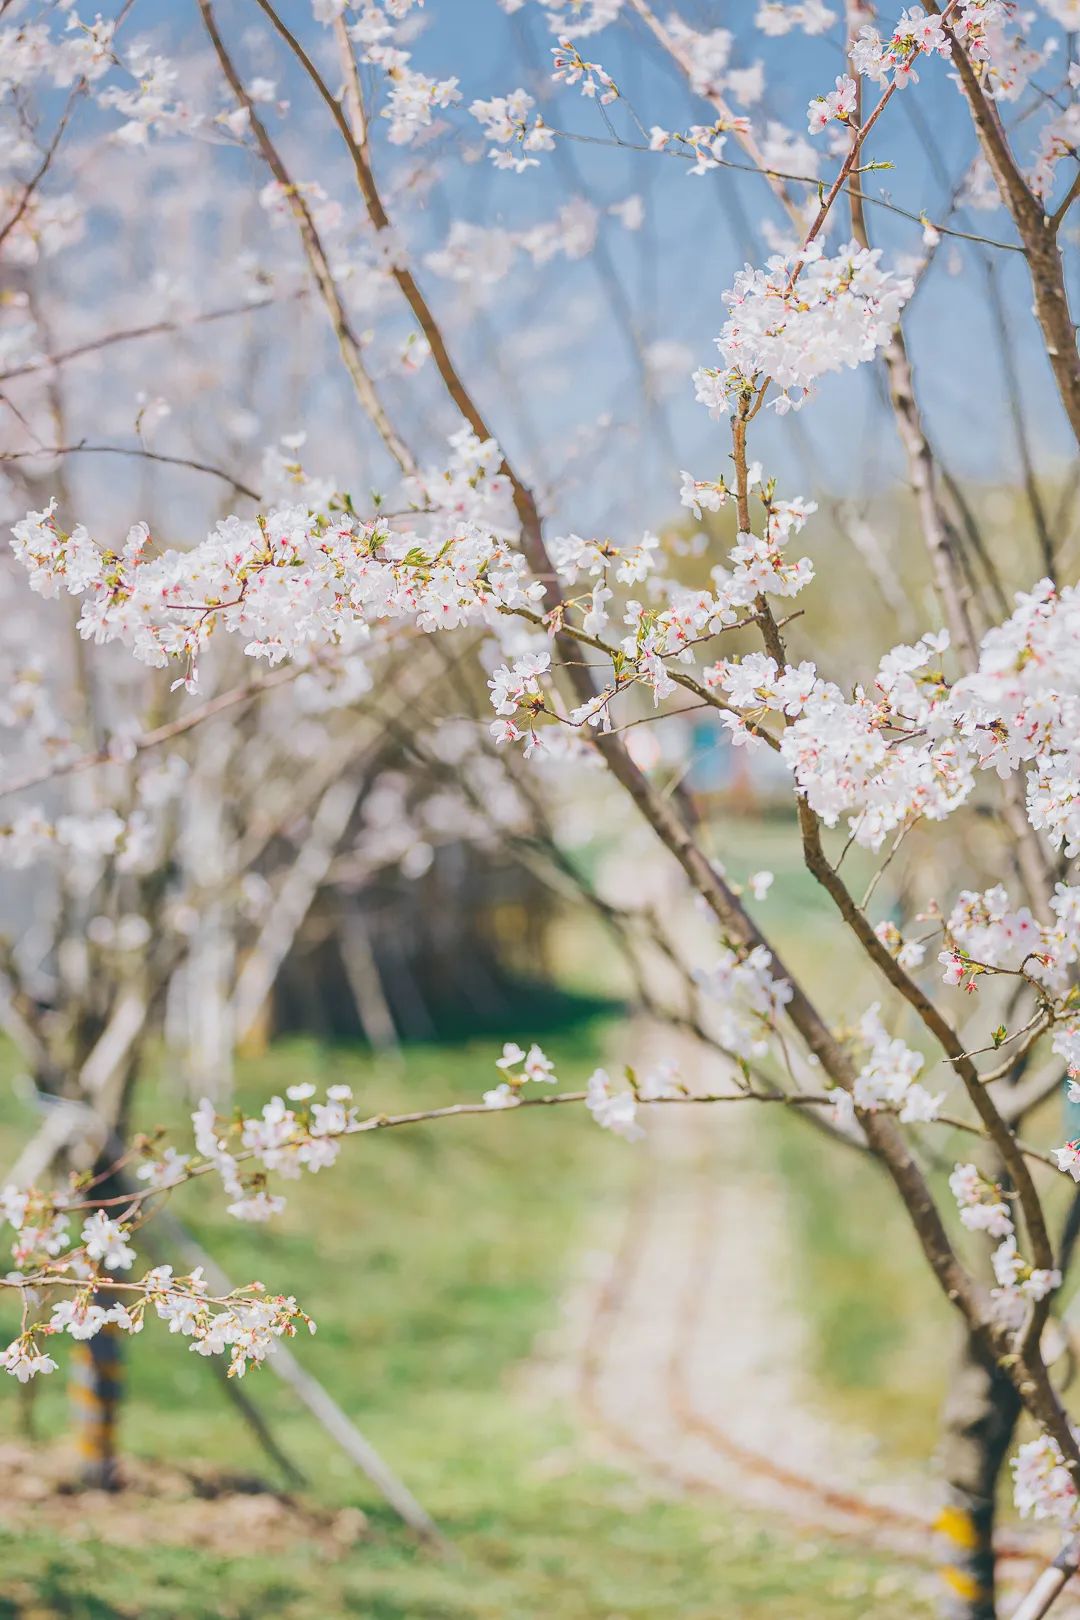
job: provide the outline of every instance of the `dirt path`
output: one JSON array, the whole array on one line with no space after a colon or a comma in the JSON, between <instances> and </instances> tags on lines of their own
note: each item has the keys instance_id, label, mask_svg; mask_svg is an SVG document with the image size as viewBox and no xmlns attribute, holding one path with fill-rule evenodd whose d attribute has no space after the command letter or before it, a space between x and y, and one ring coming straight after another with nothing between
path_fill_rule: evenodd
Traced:
<instances>
[{"instance_id":1,"label":"dirt path","mask_svg":"<svg viewBox=\"0 0 1080 1620\"><path fill-rule=\"evenodd\" d=\"M939 1488L929 1469L904 1476L886 1470L871 1436L843 1427L821 1409L808 1376L807 1331L789 1288L796 1262L786 1225L783 1189L755 1165L754 1122L748 1109L653 1109L647 1118L648 1140L631 1150L641 1155L638 1185L616 1227L592 1255L567 1299L550 1366L564 1396L576 1395L590 1429L608 1450L662 1487L723 1494L801 1528L864 1541L930 1569L939 1555L931 1519ZM1001 1570L1006 1586L1029 1584L1054 1542L1010 1534ZM1063 1617L1080 1615L1080 1602L1054 1610Z\"/></svg>"}]
</instances>

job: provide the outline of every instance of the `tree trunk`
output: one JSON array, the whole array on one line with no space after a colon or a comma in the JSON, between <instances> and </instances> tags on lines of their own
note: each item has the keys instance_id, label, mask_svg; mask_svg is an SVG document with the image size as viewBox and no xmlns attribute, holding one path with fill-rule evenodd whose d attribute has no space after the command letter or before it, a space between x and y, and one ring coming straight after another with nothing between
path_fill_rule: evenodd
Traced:
<instances>
[{"instance_id":1,"label":"tree trunk","mask_svg":"<svg viewBox=\"0 0 1080 1620\"><path fill-rule=\"evenodd\" d=\"M995 1568L993 1540L997 1480L1019 1415L1019 1400L1008 1378L983 1356L967 1336L957 1356L943 1410L942 1459L946 1483L946 1501L937 1523L942 1550L940 1573L944 1588L941 1604L942 1620L995 1620Z\"/></svg>"},{"instance_id":2,"label":"tree trunk","mask_svg":"<svg viewBox=\"0 0 1080 1620\"><path fill-rule=\"evenodd\" d=\"M124 1392L125 1335L115 1323L107 1323L92 1339L73 1343L69 1366L68 1390L72 1408L74 1436L80 1463L80 1479L86 1487L113 1491L121 1486L118 1463L119 1422ZM92 1165L94 1197L109 1216L122 1215L112 1201L128 1191L115 1167L128 1133L128 1113L142 1053L138 1039L124 1046L121 1065L103 1069L93 1093L83 1104L99 1122L100 1134L93 1150L85 1135L70 1144L67 1157L76 1168L89 1152L97 1151ZM93 1294L93 1302L108 1310L123 1297L105 1283ZM87 1096L83 1083L94 1053L78 1074L83 1097Z\"/></svg>"},{"instance_id":3,"label":"tree trunk","mask_svg":"<svg viewBox=\"0 0 1080 1620\"><path fill-rule=\"evenodd\" d=\"M117 1460L118 1423L124 1377L122 1333L114 1323L108 1323L90 1340L73 1345L70 1359L69 1390L73 1411L73 1423L82 1483L88 1487L107 1490L115 1489L118 1485Z\"/></svg>"}]
</instances>

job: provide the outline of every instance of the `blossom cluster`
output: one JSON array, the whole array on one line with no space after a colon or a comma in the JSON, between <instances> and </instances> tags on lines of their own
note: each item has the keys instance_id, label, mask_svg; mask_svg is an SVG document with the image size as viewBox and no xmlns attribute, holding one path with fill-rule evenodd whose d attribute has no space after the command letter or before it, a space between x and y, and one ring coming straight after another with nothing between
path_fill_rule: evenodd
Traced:
<instances>
[{"instance_id":1,"label":"blossom cluster","mask_svg":"<svg viewBox=\"0 0 1080 1620\"><path fill-rule=\"evenodd\" d=\"M1075 1529L1080 1516L1080 1501L1075 1483L1066 1465L1057 1441L1050 1435L1042 1434L1020 1446L1011 1462L1014 1481L1014 1499L1021 1516L1051 1521L1068 1529Z\"/></svg>"},{"instance_id":2,"label":"blossom cluster","mask_svg":"<svg viewBox=\"0 0 1080 1620\"><path fill-rule=\"evenodd\" d=\"M1042 46L1031 44L1025 31L1033 20L1032 13L1023 10L1012 0L964 0L951 24L966 52L979 67L983 84L987 92L998 101L1014 102L1021 96L1035 73L1049 60L1057 42L1050 38ZM1044 8L1052 13L1055 6L1068 5L1070 0L1044 0ZM1075 26L1075 17L1071 24L1061 17L1066 26Z\"/></svg>"},{"instance_id":3,"label":"blossom cluster","mask_svg":"<svg viewBox=\"0 0 1080 1620\"><path fill-rule=\"evenodd\" d=\"M855 81L847 75L836 77L834 90L811 100L808 109L808 126L810 134L817 134L824 130L830 122L850 123L857 105L857 87Z\"/></svg>"},{"instance_id":4,"label":"blossom cluster","mask_svg":"<svg viewBox=\"0 0 1080 1620\"><path fill-rule=\"evenodd\" d=\"M229 1199L228 1212L239 1221L263 1222L282 1211L285 1198L268 1190L271 1175L289 1180L334 1164L340 1150L340 1139L361 1129L348 1085L332 1085L320 1101L312 1084L300 1083L266 1103L257 1116L221 1118L206 1098L193 1113L194 1155L147 1143L137 1178L145 1187L121 1198L118 1216L99 1206L83 1216L78 1241L72 1242L72 1220L88 1207L78 1181L49 1192L8 1186L0 1195L0 1214L14 1232L11 1253L15 1268L4 1281L39 1303L63 1289L48 1318L32 1323L2 1353L0 1365L22 1382L57 1365L41 1346L58 1332L85 1341L111 1325L126 1333L140 1332L149 1307L173 1332L192 1339L191 1349L202 1355L229 1353L231 1375L242 1376L250 1364L263 1361L279 1337L294 1334L298 1323L315 1326L292 1297L268 1295L258 1283L220 1298L211 1297L201 1271L176 1280L169 1265L153 1268L137 1279L127 1280L138 1258L131 1240L147 1197L165 1193L208 1171L216 1172Z\"/></svg>"},{"instance_id":5,"label":"blossom cluster","mask_svg":"<svg viewBox=\"0 0 1080 1620\"><path fill-rule=\"evenodd\" d=\"M195 1164L214 1168L229 1199L228 1212L240 1221L262 1223L283 1211L285 1198L268 1190L269 1175L295 1181L305 1170L313 1174L336 1163L340 1150L340 1138L360 1129L350 1087L343 1084L329 1086L325 1101L314 1100L317 1089L308 1082L288 1087L285 1099L274 1095L256 1117L222 1120L209 1099L203 1099L192 1117L195 1146L200 1159ZM184 1164L178 1179L186 1179L193 1170Z\"/></svg>"},{"instance_id":6,"label":"blossom cluster","mask_svg":"<svg viewBox=\"0 0 1080 1620\"><path fill-rule=\"evenodd\" d=\"M984 1176L973 1163L956 1164L948 1183L958 1206L962 1225L973 1231L981 1231L1002 1240L992 1256L999 1294L1005 1298L1022 1297L1038 1302L1060 1287L1062 1282L1061 1271L1033 1267L1022 1257L1017 1248L1014 1223L1001 1186Z\"/></svg>"},{"instance_id":7,"label":"blossom cluster","mask_svg":"<svg viewBox=\"0 0 1080 1620\"><path fill-rule=\"evenodd\" d=\"M667 18L667 30L685 67L692 90L722 107L722 122L726 128L734 126L720 97L730 97L746 107L760 100L764 90L764 68L760 61L741 67L732 66L731 58L735 40L730 30L721 27L699 32L675 13Z\"/></svg>"},{"instance_id":8,"label":"blossom cluster","mask_svg":"<svg viewBox=\"0 0 1080 1620\"><path fill-rule=\"evenodd\" d=\"M527 1051L514 1042L506 1042L496 1065L504 1077L496 1086L484 1093L483 1101L488 1108L499 1109L514 1106L521 1100L521 1088L530 1083L557 1084L557 1076L552 1062L536 1043L532 1043Z\"/></svg>"},{"instance_id":9,"label":"blossom cluster","mask_svg":"<svg viewBox=\"0 0 1080 1620\"><path fill-rule=\"evenodd\" d=\"M376 3L369 3L358 23L353 25L352 35L363 47L363 60L372 65L384 76L388 92L386 105L381 109L381 116L388 121L388 141L397 146L410 145L433 124L434 109L446 109L461 100L457 76L437 80L410 66L411 54L394 44L385 42L393 33L393 24ZM407 7L384 1L387 11L399 19Z\"/></svg>"},{"instance_id":10,"label":"blossom cluster","mask_svg":"<svg viewBox=\"0 0 1080 1620\"><path fill-rule=\"evenodd\" d=\"M852 46L851 59L857 73L879 83L894 82L899 89L919 80L916 65L920 58L936 55L949 59L952 53L952 45L940 15L926 13L917 5L903 11L891 34L883 39L871 25L864 26Z\"/></svg>"},{"instance_id":11,"label":"blossom cluster","mask_svg":"<svg viewBox=\"0 0 1080 1620\"><path fill-rule=\"evenodd\" d=\"M1080 104L1075 97L1080 85L1080 64L1074 62L1069 65L1068 82L1072 94L1064 106L1049 117L1040 130L1038 148L1029 178L1034 194L1045 199L1049 197L1056 178L1057 167L1060 162L1072 156L1080 145Z\"/></svg>"},{"instance_id":12,"label":"blossom cluster","mask_svg":"<svg viewBox=\"0 0 1080 1620\"><path fill-rule=\"evenodd\" d=\"M546 265L561 256L571 261L581 259L591 251L597 239L600 219L597 209L584 198L572 198L560 206L554 216L514 231L502 226L475 225L460 219L454 221L442 245L426 253L425 263L433 273L445 279L468 285L487 285L502 281L514 267L520 251L536 265Z\"/></svg>"},{"instance_id":13,"label":"blossom cluster","mask_svg":"<svg viewBox=\"0 0 1080 1620\"><path fill-rule=\"evenodd\" d=\"M756 26L768 37L780 37L796 29L812 36L825 33L836 20L837 13L824 4L822 0L760 0L755 17Z\"/></svg>"},{"instance_id":14,"label":"blossom cluster","mask_svg":"<svg viewBox=\"0 0 1080 1620\"><path fill-rule=\"evenodd\" d=\"M1002 1238L1012 1235L1014 1228L1012 1218L1001 1187L987 1178L971 1163L957 1164L949 1177L949 1186L959 1208L961 1223L970 1231L985 1231L991 1236Z\"/></svg>"},{"instance_id":15,"label":"blossom cluster","mask_svg":"<svg viewBox=\"0 0 1080 1620\"><path fill-rule=\"evenodd\" d=\"M695 374L697 397L717 417L727 411L731 399L769 379L780 389L773 406L780 412L801 406L817 381L826 374L863 364L888 344L902 309L912 292L912 281L880 267L881 250L861 248L853 241L827 256L817 241L802 248L793 256L773 255L762 270L747 266L736 275L733 289L722 296L730 314L716 342L723 361L722 369L702 369Z\"/></svg>"},{"instance_id":16,"label":"blossom cluster","mask_svg":"<svg viewBox=\"0 0 1080 1620\"><path fill-rule=\"evenodd\" d=\"M90 1340L109 1325L129 1335L141 1332L149 1308L167 1325L169 1332L191 1339L190 1350L204 1356L228 1354L228 1376L243 1377L251 1365L262 1363L280 1338L294 1335L300 1322L313 1333L316 1326L291 1296L266 1296L258 1286L218 1299L213 1298L200 1268L188 1276L175 1278L171 1266L165 1265L148 1270L138 1282L129 1285L128 1300L106 1307L96 1303L93 1282L55 1303L49 1318L26 1329L0 1353L0 1367L24 1384L37 1375L56 1371L58 1364L44 1347L54 1335L65 1333L75 1340Z\"/></svg>"},{"instance_id":17,"label":"blossom cluster","mask_svg":"<svg viewBox=\"0 0 1080 1620\"><path fill-rule=\"evenodd\" d=\"M72 1220L87 1208L77 1185L48 1192L7 1186L0 1194L0 1214L14 1233L11 1254L15 1269L7 1274L3 1285L20 1292L36 1314L44 1305L50 1313L34 1320L0 1353L0 1366L21 1382L56 1370L57 1363L44 1347L59 1334L86 1341L109 1327L130 1335L141 1331L149 1308L174 1332L192 1339L191 1349L202 1355L229 1353L229 1375L242 1376L250 1364L263 1361L277 1338L295 1333L298 1322L315 1327L292 1297L268 1296L259 1284L214 1298L200 1270L184 1277L174 1277L171 1266L154 1267L135 1280L129 1277L138 1259L131 1238L143 1194L132 1193L118 1219L102 1206L83 1216L77 1242L72 1242ZM158 1191L176 1185L193 1173L193 1161L168 1149L158 1162L165 1174L151 1172L149 1190Z\"/></svg>"},{"instance_id":18,"label":"blossom cluster","mask_svg":"<svg viewBox=\"0 0 1080 1620\"><path fill-rule=\"evenodd\" d=\"M602 105L609 104L619 97L619 90L612 78L600 64L583 58L570 39L564 37L552 48L553 66L553 80L572 86L580 84L582 94L590 98L598 98Z\"/></svg>"},{"instance_id":19,"label":"blossom cluster","mask_svg":"<svg viewBox=\"0 0 1080 1620\"><path fill-rule=\"evenodd\" d=\"M1054 921L1041 924L1027 906L1013 907L1004 886L996 885L983 892L963 890L944 925L945 948L939 955L946 983L972 990L986 971L1022 975L1054 996L1068 998L1074 967L1080 956L1080 888L1059 881L1047 902ZM1063 1031L1055 1041L1067 1039ZM1064 1046L1054 1045L1065 1056Z\"/></svg>"},{"instance_id":20,"label":"blossom cluster","mask_svg":"<svg viewBox=\"0 0 1080 1620\"><path fill-rule=\"evenodd\" d=\"M946 632L927 633L914 644L895 647L883 658L871 686L857 686L850 699L833 683L818 677L802 696L799 713L784 730L779 749L813 810L831 827L846 812L854 840L876 850L889 834L921 817L942 820L970 798L980 771L1007 778L1024 769L1029 824L1070 857L1080 851L1080 754L1076 742L1080 712L1080 664L1076 651L1080 619L1080 591L1071 586L1060 591L1047 579L1019 597L1014 615L984 636L976 671L950 683L942 664L950 643ZM735 707L785 710L793 676L754 656L748 677L739 675L740 659L726 662L717 683L730 689ZM1062 893L1054 906L1069 909L1072 900ZM800 666L800 681L810 670Z\"/></svg>"},{"instance_id":21,"label":"blossom cluster","mask_svg":"<svg viewBox=\"0 0 1080 1620\"><path fill-rule=\"evenodd\" d=\"M704 995L715 1008L717 1041L733 1056L745 1062L762 1056L767 1052L781 1013L792 999L793 989L788 980L774 976L772 954L762 945L744 952L725 945L712 967L696 971L695 977Z\"/></svg>"},{"instance_id":22,"label":"blossom cluster","mask_svg":"<svg viewBox=\"0 0 1080 1620\"><path fill-rule=\"evenodd\" d=\"M640 1075L628 1065L624 1071L624 1085L618 1085L606 1069L598 1068L588 1077L584 1098L586 1109L599 1126L631 1142L642 1139L645 1133L637 1117L639 1104L666 1100L686 1094L673 1061L667 1060ZM482 1096L485 1108L496 1110L512 1108L522 1103L524 1088L530 1084L558 1084L553 1062L535 1042L526 1051L515 1042L507 1042L495 1064L504 1078Z\"/></svg>"},{"instance_id":23,"label":"blossom cluster","mask_svg":"<svg viewBox=\"0 0 1080 1620\"><path fill-rule=\"evenodd\" d=\"M891 1037L881 1021L879 1006L875 1004L862 1017L855 1033L854 1045L862 1058L851 1092L835 1087L828 1094L838 1121L849 1126L855 1124L856 1112L894 1111L904 1123L923 1123L933 1121L938 1115L945 1094L933 1095L915 1079L925 1065L922 1055L910 1048L899 1037Z\"/></svg>"},{"instance_id":24,"label":"blossom cluster","mask_svg":"<svg viewBox=\"0 0 1080 1620\"><path fill-rule=\"evenodd\" d=\"M501 666L489 682L493 706L501 719L491 725L497 743L523 740L528 754L549 740L549 729L540 727L541 717L553 724L610 728L612 699L636 686L650 692L655 706L676 689L669 667L694 668L696 647L740 623L740 615L753 609L762 592L785 598L797 595L814 577L810 558L789 559L784 548L802 530L816 506L799 498L785 501L764 490L767 511L762 534L739 534L729 553L730 568L718 563L710 572L711 587L695 590L658 577L655 607L631 597L623 604L622 621L627 634L608 646L618 667L613 682L591 700L561 716L545 700L551 658L540 647L530 648L511 665ZM570 606L580 608L582 633L595 639L604 636L612 622L613 585L649 584L661 560L659 540L649 533L634 547L574 535L554 537L548 548L561 584L571 592L561 619L570 623ZM740 680L741 697L731 708L760 707L768 700L737 674L745 667L739 661L718 661L701 669L701 681L708 691ZM723 481L700 481L683 473L683 503L716 509L730 498ZM782 699L791 715L799 712L795 689L811 691L817 676L807 664L792 674ZM734 745L752 741L754 733L736 712L723 714ZM761 484L760 466L749 471L752 488ZM759 667L756 654L745 665L746 676ZM591 582L587 594L579 596L576 589L583 580Z\"/></svg>"},{"instance_id":25,"label":"blossom cluster","mask_svg":"<svg viewBox=\"0 0 1080 1620\"><path fill-rule=\"evenodd\" d=\"M746 130L750 127L745 119L732 120L721 118L708 125L694 124L680 131L669 130L659 125L652 126L649 132L649 143L651 151L676 151L695 160L687 172L692 177L705 175L720 167L728 133L732 129Z\"/></svg>"},{"instance_id":26,"label":"blossom cluster","mask_svg":"<svg viewBox=\"0 0 1080 1620\"><path fill-rule=\"evenodd\" d=\"M548 24L554 33L580 38L595 34L616 20L625 0L542 0ZM511 11L519 9L524 0L499 0L505 10Z\"/></svg>"},{"instance_id":27,"label":"blossom cluster","mask_svg":"<svg viewBox=\"0 0 1080 1620\"><path fill-rule=\"evenodd\" d=\"M538 166L538 159L532 154L553 149L555 139L538 114L530 125L529 115L535 99L519 87L505 96L474 100L470 107L471 114L482 126L486 137L495 143L488 152L496 168L522 173L529 168Z\"/></svg>"},{"instance_id":28,"label":"blossom cluster","mask_svg":"<svg viewBox=\"0 0 1080 1620\"><path fill-rule=\"evenodd\" d=\"M87 597L79 622L80 635L100 643L120 640L139 660L159 668L176 658L187 660L186 686L196 687L198 656L218 626L246 638L245 652L273 663L335 642L343 632L374 621L405 620L423 632L458 625L536 600L543 589L527 581L525 559L504 542L508 485L497 471L501 455L492 441L482 445L467 429L454 437L454 461L447 470L412 480L412 497L418 509L440 514L445 525L432 542L413 529L395 530L385 518L360 519L347 504L334 510L295 506L276 509L251 522L230 516L206 540L186 551L166 550L156 555L147 525L134 525L120 551L97 546L80 524L69 535L57 524L55 501L44 511L29 514L14 530L14 553L28 571L32 589L51 597L62 589Z\"/></svg>"}]
</instances>

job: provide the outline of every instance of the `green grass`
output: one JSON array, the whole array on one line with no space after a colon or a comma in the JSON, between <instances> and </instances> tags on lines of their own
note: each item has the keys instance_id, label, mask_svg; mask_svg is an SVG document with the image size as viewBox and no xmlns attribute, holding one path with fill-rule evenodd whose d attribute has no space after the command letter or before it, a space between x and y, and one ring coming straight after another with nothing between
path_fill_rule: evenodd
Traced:
<instances>
[{"instance_id":1,"label":"green grass","mask_svg":"<svg viewBox=\"0 0 1080 1620\"><path fill-rule=\"evenodd\" d=\"M354 1615L376 1620L780 1620L857 1620L872 1609L877 1620L929 1614L904 1574L863 1550L793 1537L719 1498L667 1501L619 1470L592 1460L575 1411L536 1388L529 1358L539 1334L557 1322L559 1296L598 1223L621 1198L635 1166L631 1152L569 1111L444 1122L350 1143L336 1169L295 1185L287 1214L271 1232L231 1223L204 1184L177 1199L177 1209L238 1282L256 1276L296 1294L320 1323L317 1337L299 1344L299 1353L414 1489L453 1541L452 1559L419 1552L363 1481L265 1369L247 1383L283 1445L311 1477L310 1496L329 1505L360 1505L371 1517L369 1537L334 1560L298 1538L255 1557L240 1544L229 1558L193 1547L141 1546L131 1552L44 1529L0 1534L0 1619L182 1617L186 1620L319 1620ZM141 1457L206 1462L231 1471L273 1472L203 1362L153 1325L133 1345L125 1445ZM252 1104L297 1079L350 1080L363 1107L392 1109L476 1096L489 1077L493 1046L412 1050L400 1072L349 1050L291 1042L241 1066L241 1096ZM583 1026L546 1042L567 1084L581 1081L610 1032ZM60 1434L66 1422L64 1391L59 1379L42 1384L34 1418L43 1437ZM10 1153L30 1123L6 1096L0 1108L0 1151ZM179 1104L161 1087L145 1105L143 1123L182 1116ZM10 1397L0 1410L0 1425L12 1432L17 1404Z\"/></svg>"},{"instance_id":2,"label":"green grass","mask_svg":"<svg viewBox=\"0 0 1080 1620\"><path fill-rule=\"evenodd\" d=\"M875 1558L810 1543L785 1543L722 1507L709 1516L688 1507L654 1502L631 1507L595 1479L579 1476L548 1497L518 1482L518 1500L499 1512L498 1526L461 1535L455 1562L437 1562L388 1537L363 1547L339 1564L327 1566L301 1550L261 1557L211 1558L186 1549L142 1549L133 1554L89 1543L63 1546L36 1535L1 1542L5 1569L1 1620L178 1620L264 1620L337 1620L348 1615L370 1620L649 1620L860 1620L928 1620L933 1610L911 1587L911 1580Z\"/></svg>"}]
</instances>

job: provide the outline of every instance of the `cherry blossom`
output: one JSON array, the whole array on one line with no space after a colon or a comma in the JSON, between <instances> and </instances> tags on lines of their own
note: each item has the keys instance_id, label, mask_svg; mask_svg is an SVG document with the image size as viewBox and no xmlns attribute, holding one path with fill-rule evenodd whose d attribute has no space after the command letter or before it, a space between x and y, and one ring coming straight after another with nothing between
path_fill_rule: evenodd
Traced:
<instances>
[{"instance_id":1,"label":"cherry blossom","mask_svg":"<svg viewBox=\"0 0 1080 1620\"><path fill-rule=\"evenodd\" d=\"M1057 274L1072 191L1054 188L1077 147L1076 66L1039 82L1062 30L1077 26L1075 0L1046 0L1039 15L998 0L956 0L940 14L913 5L850 39L845 72L809 102L810 142L791 128L816 85L765 99L765 67L739 33L612 0L543 0L561 135L547 125L529 91L485 84L466 110L458 75L415 59L421 8L407 0L314 0L308 20L333 31L303 69L306 94L334 45L360 78L322 86L345 179L320 166L298 118L274 160L265 151L291 108L253 59L218 83L185 48L173 59L72 8L0 29L0 88L16 109L0 133L5 257L20 273L0 330L3 366L54 379L63 364L22 281L97 236L77 162L41 170L31 93L85 97L107 154L142 166L142 151L196 142L266 166L246 192L260 245L228 280L247 299L321 301L373 431L372 466L397 468L363 499L298 460L303 436L249 414L250 466L265 497L213 524L170 501L94 522L78 488L14 524L12 555L57 625L74 597L92 669L123 667L116 692L165 669L172 715L235 654L296 679L294 721L376 694L393 660L412 676L435 635L479 663L492 711L460 722L509 795L552 792L553 822L571 821L592 784L656 835L678 893L654 915L633 889L598 901L612 925L662 946L686 999L677 1020L723 1051L732 1104L767 1100L827 1111L889 1166L911 1219L971 1334L990 1340L1041 1433L1014 1464L1020 1510L1075 1525L1069 1429L1046 1404L1042 1329L1061 1278L1040 1202L1048 1165L998 1096L1049 1051L1052 1086L1080 1075L1080 892L1067 865L1080 853L1080 600L1055 536L1040 536L1046 574L1004 611L978 575L949 584L954 515L909 390L904 332L914 291L953 251L1021 249L1047 356L1069 419L1072 323ZM469 376L470 333L443 332L422 282L468 315L531 276L574 369L588 364L580 307L555 278L611 240L629 253L646 207L625 181L530 210L539 157L573 135L657 176L648 216L662 242L683 173L714 187L762 184L764 263L739 270L725 296L718 365L694 374L702 437L670 492L706 531L657 534L618 501L602 523L577 511L573 471L532 490L500 421L488 429ZM273 1222L296 1178L332 1167L351 1138L423 1117L570 1105L632 1142L648 1105L714 1102L683 1087L675 1061L595 1070L581 1092L566 1092L540 1046L507 1042L483 1099L394 1120L362 1115L348 1088L295 1083L245 1114L208 1095L193 1112L191 1143L142 1142L130 1192L100 1207L76 1177L0 1195L14 1269L4 1283L36 1307L1 1359L20 1382L56 1369L47 1347L157 1320L198 1354L224 1354L238 1377L309 1320L296 1301L253 1285L215 1300L202 1276L140 1266L139 1233L146 1211L178 1184L205 1177L237 1221ZM179 885L165 919L115 881L166 870L173 854L162 829L186 793L183 749L155 776L139 762L146 733L126 697L90 755L47 651L32 647L4 674L1 724L25 730L46 761L40 796L3 813L0 856L21 870L50 865L85 902L76 937L90 974L201 927L208 894L237 890L236 915L273 911L273 889L260 870ZM810 642L794 599L813 586L814 503L786 494L746 450L760 408L801 409L819 381L883 359L940 601L921 597L908 639L867 653ZM880 1001L861 1014L847 983L821 999L770 948L767 871L730 878L677 794L687 731L701 723L724 743L775 760L807 863L877 978ZM1003 206L1018 241L984 240L951 214L932 224L919 199L878 186L864 139L901 88L927 98L947 73L972 109L981 152L957 188L956 207ZM962 1229L996 1239L992 1296L942 1226L925 1238L939 1196L903 1143L934 1128L973 1133L1005 1170L958 1164L949 1178ZM911 901L888 864L965 809L994 853L957 871L944 839L947 893ZM380 850L405 875L431 860L433 836L392 788L348 806L364 858ZM680 70L689 106L643 72L641 116L581 42L620 20L611 66L640 40ZM424 208L451 155L477 160L477 128L489 150L500 202L475 220ZM122 374L137 450L168 445L184 414L168 380L146 366ZM763 40L823 33L842 19L820 0L760 0L751 10ZM462 422L442 455L415 454L393 419L409 389L443 391L403 420ZM646 388L683 363L684 334L628 331ZM917 261L867 246L860 212L884 205L889 242L913 229ZM592 497L607 475L575 420L567 458ZM42 456L52 407L31 381L26 423ZM533 405L530 359L508 342L503 360ZM160 300L181 325L196 306L181 287ZM1055 1149L1059 1171L1080 1182L1080 1144ZM860 857L875 873L861 903L848 875ZM81 781L69 797L52 789L47 762ZM306 766L341 738L316 727ZM274 779L253 755L252 798ZM229 437L232 406L213 415L213 434ZM703 243L710 287L725 284ZM528 765L492 746L521 743ZM641 1001L664 998L646 972Z\"/></svg>"},{"instance_id":2,"label":"cherry blossom","mask_svg":"<svg viewBox=\"0 0 1080 1620\"><path fill-rule=\"evenodd\" d=\"M1013 1224L1010 1212L999 1186L983 1177L974 1164L957 1164L949 1179L949 1185L960 1209L960 1220L971 1231L986 1231L990 1236L1005 1237L1013 1233Z\"/></svg>"},{"instance_id":3,"label":"cherry blossom","mask_svg":"<svg viewBox=\"0 0 1080 1620\"><path fill-rule=\"evenodd\" d=\"M864 363L889 341L890 334L912 289L912 282L880 268L881 249L868 250L851 243L829 258L816 243L792 257L772 256L763 271L747 267L736 276L733 289L723 295L730 314L716 342L723 361L723 372L697 372L699 399L713 377L718 395L705 399L716 413L727 396L767 376L781 390L774 403L776 409L799 408L820 376Z\"/></svg>"},{"instance_id":4,"label":"cherry blossom","mask_svg":"<svg viewBox=\"0 0 1080 1620\"><path fill-rule=\"evenodd\" d=\"M529 168L538 166L538 158L527 154L552 150L555 141L538 114L530 126L529 116L535 100L520 87L507 95L486 100L475 99L469 108L472 116L480 122L488 139L495 142L489 153L496 168L523 173ZM510 147L520 148L517 154Z\"/></svg>"},{"instance_id":5,"label":"cherry blossom","mask_svg":"<svg viewBox=\"0 0 1080 1620\"><path fill-rule=\"evenodd\" d=\"M811 99L808 110L808 126L810 134L819 134L832 121L848 123L856 107L857 87L855 81L847 76L837 76L835 90L822 97Z\"/></svg>"},{"instance_id":6,"label":"cherry blossom","mask_svg":"<svg viewBox=\"0 0 1080 1620\"><path fill-rule=\"evenodd\" d=\"M583 58L569 39L561 39L556 47L552 47L553 67L553 79L571 86L580 85L582 94L590 98L598 98L601 104L606 105L618 98L619 92L614 81L601 65Z\"/></svg>"},{"instance_id":7,"label":"cherry blossom","mask_svg":"<svg viewBox=\"0 0 1080 1620\"><path fill-rule=\"evenodd\" d=\"M630 1142L639 1140L646 1134L637 1120L637 1105L633 1092L629 1090L615 1090L609 1074L603 1069L596 1069L588 1080L586 1106L597 1124Z\"/></svg>"},{"instance_id":8,"label":"cherry blossom","mask_svg":"<svg viewBox=\"0 0 1080 1620\"><path fill-rule=\"evenodd\" d=\"M1077 1490L1056 1440L1048 1435L1042 1435L1020 1445L1012 1462L1016 1506L1023 1516L1038 1519L1050 1519L1066 1527L1075 1526L1078 1517Z\"/></svg>"}]
</instances>

